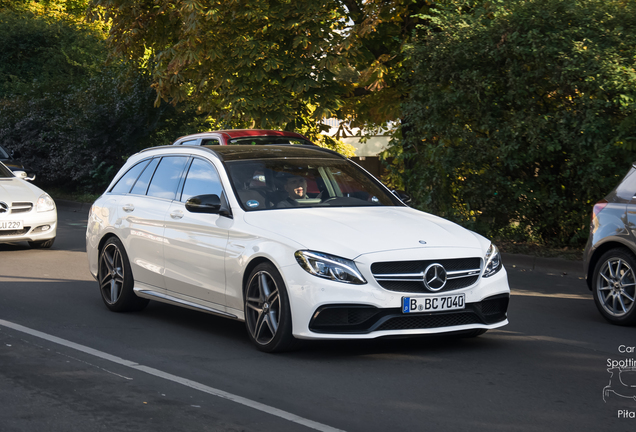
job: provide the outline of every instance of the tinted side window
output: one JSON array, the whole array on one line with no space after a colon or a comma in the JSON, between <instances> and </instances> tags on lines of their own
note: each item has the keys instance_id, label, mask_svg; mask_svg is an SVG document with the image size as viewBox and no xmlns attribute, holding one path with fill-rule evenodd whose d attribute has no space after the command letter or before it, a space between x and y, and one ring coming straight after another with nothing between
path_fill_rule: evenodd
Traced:
<instances>
[{"instance_id":1,"label":"tinted side window","mask_svg":"<svg viewBox=\"0 0 636 432\"><path fill-rule=\"evenodd\" d=\"M181 177L185 165L189 157L175 157L163 157L152 178L147 195L160 198L170 199L174 199Z\"/></svg>"},{"instance_id":2,"label":"tinted side window","mask_svg":"<svg viewBox=\"0 0 636 432\"><path fill-rule=\"evenodd\" d=\"M132 167L129 171L124 174L116 184L110 191L110 193L117 194L124 194L128 193L142 171L146 166L150 160L146 160L139 163Z\"/></svg>"},{"instance_id":3,"label":"tinted side window","mask_svg":"<svg viewBox=\"0 0 636 432\"><path fill-rule=\"evenodd\" d=\"M214 138L209 138L211 139L203 139L201 145L220 145L220 143L218 139Z\"/></svg>"},{"instance_id":4,"label":"tinted side window","mask_svg":"<svg viewBox=\"0 0 636 432\"><path fill-rule=\"evenodd\" d=\"M633 167L618 186L616 190L617 195L621 201L625 201L629 202L636 193L636 171Z\"/></svg>"},{"instance_id":5,"label":"tinted side window","mask_svg":"<svg viewBox=\"0 0 636 432\"><path fill-rule=\"evenodd\" d=\"M154 158L139 177L131 191L132 194L145 195L147 191L150 181L159 162L160 158Z\"/></svg>"},{"instance_id":6,"label":"tinted side window","mask_svg":"<svg viewBox=\"0 0 636 432\"><path fill-rule=\"evenodd\" d=\"M187 175L181 199L184 202L192 196L207 194L215 194L221 197L223 190L219 177L216 170L213 165L208 162L201 159L194 159Z\"/></svg>"}]
</instances>

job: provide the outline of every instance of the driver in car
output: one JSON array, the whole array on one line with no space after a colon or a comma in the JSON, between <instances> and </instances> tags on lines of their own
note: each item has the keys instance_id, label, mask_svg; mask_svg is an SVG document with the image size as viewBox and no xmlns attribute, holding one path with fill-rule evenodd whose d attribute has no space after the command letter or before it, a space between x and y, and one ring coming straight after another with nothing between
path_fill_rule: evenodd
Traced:
<instances>
[{"instance_id":1,"label":"driver in car","mask_svg":"<svg viewBox=\"0 0 636 432\"><path fill-rule=\"evenodd\" d=\"M306 180L302 177L297 176L293 176L288 178L285 184L284 188L288 193L290 198L295 200L308 198L306 194L307 186Z\"/></svg>"},{"instance_id":2,"label":"driver in car","mask_svg":"<svg viewBox=\"0 0 636 432\"><path fill-rule=\"evenodd\" d=\"M276 207L285 207L298 206L297 200L307 199L308 197L306 194L307 186L307 182L305 178L298 176L288 176L283 188L287 193L288 197L280 202Z\"/></svg>"}]
</instances>

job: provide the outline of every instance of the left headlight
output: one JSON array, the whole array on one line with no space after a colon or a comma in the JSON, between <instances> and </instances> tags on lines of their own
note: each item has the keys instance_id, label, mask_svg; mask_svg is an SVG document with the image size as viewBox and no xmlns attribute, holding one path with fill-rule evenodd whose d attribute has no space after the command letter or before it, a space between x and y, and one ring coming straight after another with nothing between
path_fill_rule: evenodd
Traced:
<instances>
[{"instance_id":1,"label":"left headlight","mask_svg":"<svg viewBox=\"0 0 636 432\"><path fill-rule=\"evenodd\" d=\"M55 209L55 204L53 200L48 194L44 193L39 198L37 202L36 208L37 212L42 212L51 211Z\"/></svg>"},{"instance_id":2,"label":"left headlight","mask_svg":"<svg viewBox=\"0 0 636 432\"><path fill-rule=\"evenodd\" d=\"M355 284L366 284L367 282L358 270L354 262L350 260L335 256L318 252L310 251L296 251L295 257L301 267L309 273L315 276L340 282Z\"/></svg>"},{"instance_id":3,"label":"left headlight","mask_svg":"<svg viewBox=\"0 0 636 432\"><path fill-rule=\"evenodd\" d=\"M502 267L502 263L500 254L497 247L493 244L491 244L484 258L485 266L484 272L482 277L486 278L491 276L497 273Z\"/></svg>"}]
</instances>

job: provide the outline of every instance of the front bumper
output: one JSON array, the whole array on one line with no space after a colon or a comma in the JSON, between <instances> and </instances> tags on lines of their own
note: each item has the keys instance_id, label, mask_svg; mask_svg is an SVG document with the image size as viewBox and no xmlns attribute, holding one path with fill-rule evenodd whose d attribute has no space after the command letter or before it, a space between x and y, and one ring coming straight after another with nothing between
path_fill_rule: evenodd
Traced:
<instances>
[{"instance_id":1,"label":"front bumper","mask_svg":"<svg viewBox=\"0 0 636 432\"><path fill-rule=\"evenodd\" d=\"M19 230L0 230L0 243L16 242L23 241L41 241L50 239L56 237L57 221L57 210L39 213L33 212L22 215L12 215L11 219L22 219L23 223L23 229Z\"/></svg>"},{"instance_id":2,"label":"front bumper","mask_svg":"<svg viewBox=\"0 0 636 432\"><path fill-rule=\"evenodd\" d=\"M505 267L489 278L480 278L472 286L452 291L451 293L465 293L466 309L444 312L403 314L401 309L402 305L402 297L408 297L415 294L390 291L380 287L371 274L364 274L368 283L363 285L353 285L318 278L307 273L297 265L283 268L282 274L288 289L293 325L293 336L302 339L370 339L389 336L419 335L456 332L475 329L494 329L508 324L507 311L510 293ZM418 293L417 296L436 296L441 294L426 294ZM451 292L445 292L440 295L447 295Z\"/></svg>"}]
</instances>

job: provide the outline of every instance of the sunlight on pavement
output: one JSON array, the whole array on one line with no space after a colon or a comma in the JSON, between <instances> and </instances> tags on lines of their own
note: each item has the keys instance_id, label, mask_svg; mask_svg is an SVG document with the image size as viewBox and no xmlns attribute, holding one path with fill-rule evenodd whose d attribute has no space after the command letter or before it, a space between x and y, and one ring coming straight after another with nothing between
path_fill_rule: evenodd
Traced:
<instances>
[{"instance_id":1,"label":"sunlight on pavement","mask_svg":"<svg viewBox=\"0 0 636 432\"><path fill-rule=\"evenodd\" d=\"M510 294L519 296L538 297L556 298L567 299L592 300L593 298L591 294L577 294L555 293L544 293L524 290L516 289L512 289Z\"/></svg>"}]
</instances>

